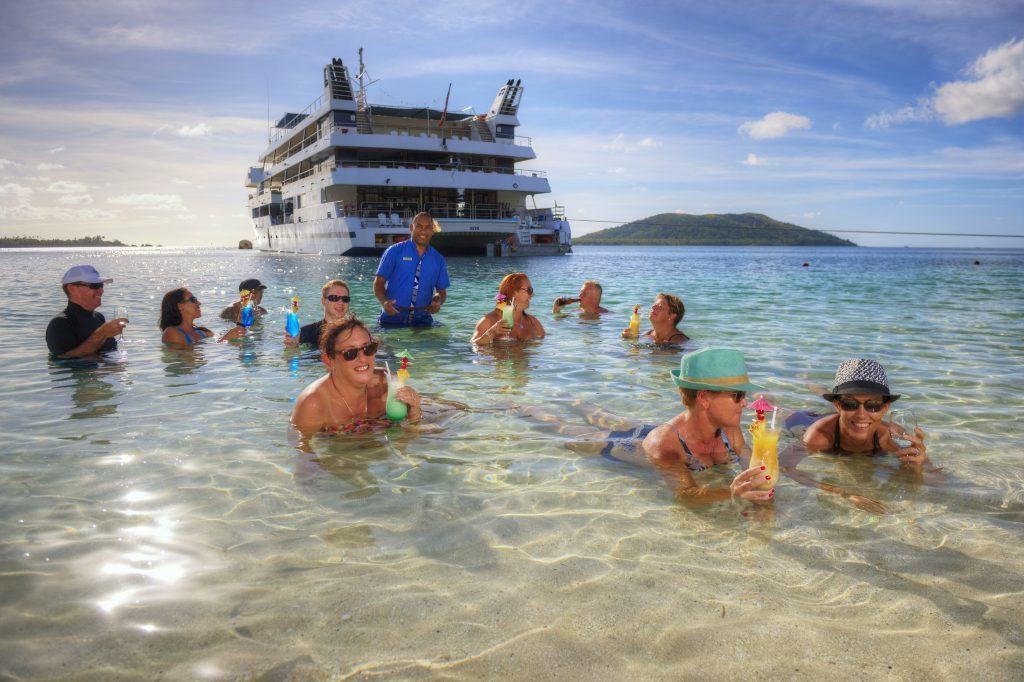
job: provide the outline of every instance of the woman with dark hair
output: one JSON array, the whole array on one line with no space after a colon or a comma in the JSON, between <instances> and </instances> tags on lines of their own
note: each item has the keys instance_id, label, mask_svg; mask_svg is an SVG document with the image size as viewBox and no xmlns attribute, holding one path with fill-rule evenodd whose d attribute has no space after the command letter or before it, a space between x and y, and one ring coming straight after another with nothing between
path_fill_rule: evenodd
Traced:
<instances>
[{"instance_id":1,"label":"woman with dark hair","mask_svg":"<svg viewBox=\"0 0 1024 682\"><path fill-rule=\"evenodd\" d=\"M320 339L321 357L329 372L305 388L297 398L290 422L305 434L327 431L360 432L385 418L387 395L387 380L384 371L374 369L374 359L379 345L363 322L352 316L337 324L325 326ZM420 396L410 386L403 386L393 395L397 400L408 405L408 419L414 421L421 418Z\"/></svg>"},{"instance_id":2,"label":"woman with dark hair","mask_svg":"<svg viewBox=\"0 0 1024 682\"><path fill-rule=\"evenodd\" d=\"M202 315L200 302L185 286L166 293L162 299L159 325L163 332L162 340L165 344L189 347L214 334L209 328L194 325L194 321ZM245 328L235 326L218 340L223 341L237 338L245 334Z\"/></svg>"},{"instance_id":3,"label":"woman with dark hair","mask_svg":"<svg viewBox=\"0 0 1024 682\"><path fill-rule=\"evenodd\" d=\"M874 360L860 358L845 361L838 367L831 392L821 395L836 409L836 414L822 417L809 426L802 439L810 452L828 452L836 454L858 454L877 455L892 453L908 464L926 462L925 434L919 427L912 433L901 431L900 436L911 444L903 448L891 439L893 426L883 421L891 403L899 399L901 395L890 392L885 368Z\"/></svg>"},{"instance_id":4,"label":"woman with dark hair","mask_svg":"<svg viewBox=\"0 0 1024 682\"><path fill-rule=\"evenodd\" d=\"M537 318L526 313L534 294L534 290L526 273L518 272L506 275L500 283L495 308L481 319L476 326L471 343L484 345L492 343L496 340L524 340L539 339L545 337L545 330ZM499 305L512 307L512 322L510 327L506 322L502 310Z\"/></svg>"}]
</instances>

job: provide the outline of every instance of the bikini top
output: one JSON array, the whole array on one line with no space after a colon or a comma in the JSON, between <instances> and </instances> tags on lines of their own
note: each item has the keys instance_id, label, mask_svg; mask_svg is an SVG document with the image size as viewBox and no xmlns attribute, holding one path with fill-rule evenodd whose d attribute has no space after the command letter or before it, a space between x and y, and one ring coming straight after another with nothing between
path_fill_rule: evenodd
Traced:
<instances>
[{"instance_id":1,"label":"bikini top","mask_svg":"<svg viewBox=\"0 0 1024 682\"><path fill-rule=\"evenodd\" d=\"M205 338L207 338L205 332L198 328L193 329L197 336L194 338L187 333L178 325L176 329L181 333L185 340L187 345L192 345Z\"/></svg>"},{"instance_id":2,"label":"bikini top","mask_svg":"<svg viewBox=\"0 0 1024 682\"><path fill-rule=\"evenodd\" d=\"M840 441L840 431L839 420L837 417L835 424L835 430L832 448L832 452L840 454L851 454L853 453L848 453L841 448ZM869 455L874 456L883 453L877 432L873 436L873 450Z\"/></svg>"},{"instance_id":3,"label":"bikini top","mask_svg":"<svg viewBox=\"0 0 1024 682\"><path fill-rule=\"evenodd\" d=\"M696 473L705 471L710 468L695 457L680 434L676 430L677 435L686 455L686 466L691 472ZM740 460L721 428L715 431L715 437L719 437L723 443L730 457L729 461L722 464L737 464Z\"/></svg>"}]
</instances>

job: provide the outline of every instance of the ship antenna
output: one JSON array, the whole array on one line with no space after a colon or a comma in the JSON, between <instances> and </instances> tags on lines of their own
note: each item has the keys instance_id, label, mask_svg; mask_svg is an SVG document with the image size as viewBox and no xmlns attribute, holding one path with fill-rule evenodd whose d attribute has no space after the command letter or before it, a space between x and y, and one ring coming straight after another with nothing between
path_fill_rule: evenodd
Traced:
<instances>
[{"instance_id":1,"label":"ship antenna","mask_svg":"<svg viewBox=\"0 0 1024 682\"><path fill-rule=\"evenodd\" d=\"M271 141L271 130L270 107L270 97L269 74L266 80L267 106L267 124L268 146L270 145Z\"/></svg>"}]
</instances>

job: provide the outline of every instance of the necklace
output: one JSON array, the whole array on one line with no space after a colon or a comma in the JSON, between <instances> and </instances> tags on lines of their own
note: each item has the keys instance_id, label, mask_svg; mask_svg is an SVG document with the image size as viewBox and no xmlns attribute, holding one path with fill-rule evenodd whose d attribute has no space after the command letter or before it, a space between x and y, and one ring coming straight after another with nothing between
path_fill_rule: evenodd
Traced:
<instances>
[{"instance_id":1,"label":"necklace","mask_svg":"<svg viewBox=\"0 0 1024 682\"><path fill-rule=\"evenodd\" d=\"M355 411L349 404L340 390L337 386L333 375L331 375L331 384L349 411L353 418L358 418ZM367 414L368 406L368 400L365 401L362 418L365 419Z\"/></svg>"}]
</instances>

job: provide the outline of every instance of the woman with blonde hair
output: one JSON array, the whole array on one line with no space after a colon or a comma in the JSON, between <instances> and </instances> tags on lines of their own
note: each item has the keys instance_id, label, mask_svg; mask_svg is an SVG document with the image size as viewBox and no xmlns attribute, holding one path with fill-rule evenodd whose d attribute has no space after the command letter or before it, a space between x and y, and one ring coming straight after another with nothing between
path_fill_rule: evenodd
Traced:
<instances>
[{"instance_id":1,"label":"woman with blonde hair","mask_svg":"<svg viewBox=\"0 0 1024 682\"><path fill-rule=\"evenodd\" d=\"M546 332L539 320L526 312L534 295L534 290L526 273L516 272L505 276L499 286L494 309L482 317L476 326L471 343L483 345L490 344L497 340L512 340L521 341L544 338ZM507 322L502 309L506 306L512 306L511 327Z\"/></svg>"}]
</instances>

